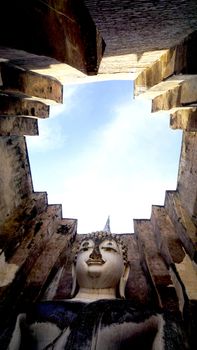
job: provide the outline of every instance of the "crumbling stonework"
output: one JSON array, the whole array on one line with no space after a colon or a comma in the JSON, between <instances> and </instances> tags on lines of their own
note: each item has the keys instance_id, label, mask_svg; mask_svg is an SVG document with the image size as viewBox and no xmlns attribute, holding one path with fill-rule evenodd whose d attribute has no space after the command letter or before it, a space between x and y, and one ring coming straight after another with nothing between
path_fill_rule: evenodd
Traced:
<instances>
[{"instance_id":1,"label":"crumbling stonework","mask_svg":"<svg viewBox=\"0 0 197 350\"><path fill-rule=\"evenodd\" d=\"M92 16L106 44L106 56L116 56L118 51L119 55L125 55L131 53L141 53L154 50L155 48L162 49L172 47L182 40L186 35L196 28L197 10L197 5L195 0L185 0L169 2L168 0L156 1L149 1L139 0L131 2L130 0L122 0L121 3L117 0L84 0L84 1Z\"/></svg>"},{"instance_id":2,"label":"crumbling stonework","mask_svg":"<svg viewBox=\"0 0 197 350\"><path fill-rule=\"evenodd\" d=\"M0 43L9 47L0 47L0 70L1 74L0 107L0 284L0 310L5 315L0 324L0 338L5 349L6 328L15 313L30 302L38 300L61 299L69 297L71 289L71 263L79 238L77 234L77 220L62 218L61 205L48 205L46 192L34 193L25 139L24 135L28 129L31 134L37 134L37 118L49 117L51 104L63 102L63 83L73 81L87 81L105 79L129 78L134 80L136 99L151 99L153 111L169 110L171 128L183 128L183 136L177 184L175 191L166 191L164 206L153 206L150 220L134 220L135 233L122 236L128 247L131 270L126 292L128 298L133 299L136 303L149 304L165 307L175 313L180 312L184 322L190 349L196 349L195 331L196 323L195 313L197 302L196 254L197 198L197 174L196 103L197 99L196 64L196 40L197 20L196 1L176 1L148 2L140 0L132 3L132 9L129 1L73 1L73 8L70 1L59 2L59 6L55 0L48 2L55 12L47 9L49 25L46 30L46 16L39 18L39 30L44 30L38 41L31 41L26 35L23 43L17 31L11 37L7 35L3 38L1 30ZM72 17L74 24L66 19L66 28L58 23L57 18L62 24L62 9L65 16ZM106 50L100 65L99 64L103 51L102 35L106 44ZM85 10L76 16L77 3ZM36 39L38 33L32 28L27 28ZM99 73L93 78L86 77L85 73ZM57 42L52 39L60 28L60 33ZM31 12L31 19L37 19L35 12ZM27 11L33 8L32 1L28 7L26 2ZM1 14L6 15L6 8L2 7ZM49 54L48 47L49 43L53 46ZM21 50L31 49L30 53ZM41 43L45 43L41 52ZM17 37L16 45L12 44ZM12 16L11 21L16 22Z\"/></svg>"},{"instance_id":3,"label":"crumbling stonework","mask_svg":"<svg viewBox=\"0 0 197 350\"><path fill-rule=\"evenodd\" d=\"M36 0L28 2L28 6L25 0L20 0L16 3L9 0L1 5L0 20L0 41L3 46L19 49L54 58L62 62L64 62L88 74L93 74L97 73L98 68L104 48L104 43L87 9L84 5L83 1L79 0L60 0L56 1L52 0L44 1ZM8 31L4 29L8 26L14 30Z\"/></svg>"}]
</instances>

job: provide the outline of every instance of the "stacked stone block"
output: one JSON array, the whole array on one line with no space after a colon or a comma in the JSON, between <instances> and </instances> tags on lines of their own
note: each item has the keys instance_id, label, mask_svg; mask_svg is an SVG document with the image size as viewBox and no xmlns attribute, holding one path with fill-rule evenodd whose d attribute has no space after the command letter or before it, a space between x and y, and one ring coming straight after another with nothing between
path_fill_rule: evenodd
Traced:
<instances>
[{"instance_id":1,"label":"stacked stone block","mask_svg":"<svg viewBox=\"0 0 197 350\"><path fill-rule=\"evenodd\" d=\"M98 66L103 52L103 42L86 10L82 11L79 17L82 24L79 44L73 25L67 39L71 41L66 50L66 58L57 56L57 50L47 57L35 55L37 48L31 47L33 54L11 48L0 48L1 89L0 94L0 148L1 152L0 185L1 198L0 207L0 281L1 311L6 316L0 323L1 337L15 312L35 300L62 299L70 295L71 285L71 261L76 248L76 220L62 218L61 205L48 205L47 194L34 192L24 135L28 132L32 135L37 135L37 118L45 118L49 116L50 104L63 102L63 83L73 81L88 81L83 72L90 74L99 72L95 79L120 78L125 74L134 80L136 99L150 99L152 105L152 112L169 111L171 128L183 128L183 136L177 185L175 191L166 191L164 206L153 206L150 220L134 220L135 233L122 236L128 247L131 270L127 287L127 298L133 299L137 303L151 304L169 309L175 313L180 313L185 323L191 350L196 348L195 329L197 323L195 313L197 303L196 250L197 200L197 175L196 104L197 100L196 77L197 68L195 61L196 34L189 33L196 28L195 10L196 1L178 3L185 12L179 23L173 18L166 22L177 29L176 36L166 36L161 41L161 32L157 31L153 41L147 40L143 28L138 27L138 35L134 36L127 28L131 21L143 17L147 10L144 0L136 3L132 13L128 1L91 1L85 0L86 4L105 40L108 47L98 70ZM174 6L168 8L168 1L158 2L156 9L150 1L148 13L155 12L168 17ZM68 6L63 15L72 14L76 18L75 6L67 1L66 5L60 2L60 6ZM80 69L83 73L55 60L57 58ZM116 9L110 17L101 14L111 13L112 2ZM87 33L88 24L83 21L88 18L92 33ZM150 35L153 22L149 15L148 19ZM130 18L130 22L123 27L124 18ZM126 34L123 41L121 37L121 28ZM188 28L187 17L193 23ZM144 40L140 43L139 33ZM76 51L74 44L81 49ZM8 37L6 43L12 43ZM83 9L84 4L79 2Z\"/></svg>"}]
</instances>

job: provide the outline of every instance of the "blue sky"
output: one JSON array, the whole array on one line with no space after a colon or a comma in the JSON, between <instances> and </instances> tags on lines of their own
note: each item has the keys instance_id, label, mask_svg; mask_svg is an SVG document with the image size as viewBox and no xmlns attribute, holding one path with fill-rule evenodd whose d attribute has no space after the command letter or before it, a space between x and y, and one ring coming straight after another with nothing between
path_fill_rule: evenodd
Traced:
<instances>
[{"instance_id":1,"label":"blue sky","mask_svg":"<svg viewBox=\"0 0 197 350\"><path fill-rule=\"evenodd\" d=\"M78 218L78 233L85 233L103 229L106 219L110 214L112 232L123 233L133 232L133 218L150 218L152 204L164 205L165 190L175 190L176 187L182 132L169 129L169 116L168 112L150 113L150 101L133 100L133 82L128 80L121 81L110 81L64 86L64 104L51 107L51 117L46 120L39 120L39 128L40 136L27 137L28 148L34 187L34 191L47 191L50 204L61 203L63 207L63 217L68 218Z\"/></svg>"}]
</instances>

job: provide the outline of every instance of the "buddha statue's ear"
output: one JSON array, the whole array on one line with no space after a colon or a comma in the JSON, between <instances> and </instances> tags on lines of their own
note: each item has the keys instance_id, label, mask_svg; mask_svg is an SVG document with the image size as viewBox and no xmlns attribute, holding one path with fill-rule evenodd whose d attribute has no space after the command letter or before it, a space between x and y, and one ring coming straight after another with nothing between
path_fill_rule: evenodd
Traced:
<instances>
[{"instance_id":1,"label":"buddha statue's ear","mask_svg":"<svg viewBox=\"0 0 197 350\"><path fill-rule=\"evenodd\" d=\"M72 266L72 284L71 297L73 298L75 296L77 287L76 270L76 264L73 263Z\"/></svg>"},{"instance_id":2,"label":"buddha statue's ear","mask_svg":"<svg viewBox=\"0 0 197 350\"><path fill-rule=\"evenodd\" d=\"M127 263L124 268L124 271L121 277L119 284L119 294L122 299L125 299L125 289L128 278L129 277L130 267L130 266L128 262Z\"/></svg>"}]
</instances>

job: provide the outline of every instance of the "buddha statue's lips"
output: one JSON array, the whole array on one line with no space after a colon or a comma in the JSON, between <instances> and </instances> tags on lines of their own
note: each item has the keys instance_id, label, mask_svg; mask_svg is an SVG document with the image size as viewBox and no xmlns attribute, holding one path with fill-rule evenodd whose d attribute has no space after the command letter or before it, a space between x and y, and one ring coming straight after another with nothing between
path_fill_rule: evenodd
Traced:
<instances>
[{"instance_id":1,"label":"buddha statue's lips","mask_svg":"<svg viewBox=\"0 0 197 350\"><path fill-rule=\"evenodd\" d=\"M87 265L102 265L106 262L102 259L92 259L90 258L86 261Z\"/></svg>"}]
</instances>

